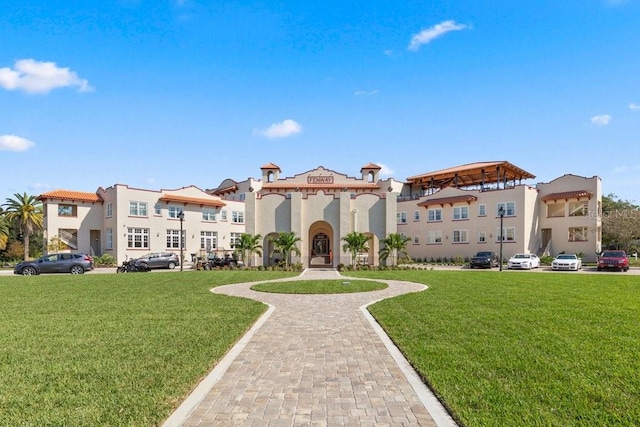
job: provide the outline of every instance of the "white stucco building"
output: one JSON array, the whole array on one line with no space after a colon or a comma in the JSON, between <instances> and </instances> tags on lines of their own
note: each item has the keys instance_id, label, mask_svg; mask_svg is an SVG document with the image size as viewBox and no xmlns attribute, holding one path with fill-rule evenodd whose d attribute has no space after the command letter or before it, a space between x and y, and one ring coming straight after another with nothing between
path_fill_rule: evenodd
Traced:
<instances>
[{"instance_id":1,"label":"white stucco building","mask_svg":"<svg viewBox=\"0 0 640 427\"><path fill-rule=\"evenodd\" d=\"M342 237L353 230L371 235L369 253L362 255L362 261L374 265L379 263L380 241L392 233L402 233L412 239L407 248L411 257L426 260L456 257L468 258L480 250L497 250L503 234L503 252L505 259L517 252L531 252L554 255L562 251L582 254L585 260L592 261L601 247L601 178L564 175L548 183L528 184L524 182L535 176L505 161L470 164L409 177L404 181L379 178L380 166L373 164L363 165L358 176L351 176L321 167L284 178L278 165L269 163L261 167L261 176L238 182L227 178L216 188L205 190L194 187L156 191L133 188L119 184L91 193L66 190L56 190L40 195L45 211L45 241L58 236L70 249L97 255L110 252L120 263L126 257L135 257L151 251L180 251L180 227L182 227L184 257L203 252L230 252L241 233L260 234L263 238L263 255L252 260L252 265L267 265L277 260L271 252L270 238L280 232L292 232L301 238L299 245L301 256L293 258L306 266L333 266L350 263L350 255L342 251ZM501 206L504 210L502 234L498 210ZM184 221L177 219L180 211L184 212Z\"/></svg>"}]
</instances>

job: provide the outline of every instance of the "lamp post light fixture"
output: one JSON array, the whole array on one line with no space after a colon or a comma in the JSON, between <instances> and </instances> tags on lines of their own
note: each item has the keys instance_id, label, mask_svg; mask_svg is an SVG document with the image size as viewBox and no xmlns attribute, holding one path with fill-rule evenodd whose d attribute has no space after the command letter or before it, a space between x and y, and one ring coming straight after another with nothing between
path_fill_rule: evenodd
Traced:
<instances>
[{"instance_id":1,"label":"lamp post light fixture","mask_svg":"<svg viewBox=\"0 0 640 427\"><path fill-rule=\"evenodd\" d=\"M500 206L498 212L498 213L500 217L500 228L499 237L500 241L499 256L499 271L503 271L503 245L504 235L503 237L504 231L503 222L504 218L505 210L503 206Z\"/></svg>"},{"instance_id":2,"label":"lamp post light fixture","mask_svg":"<svg viewBox=\"0 0 640 427\"><path fill-rule=\"evenodd\" d=\"M183 271L183 253L184 249L183 244L183 231L184 211L180 210L177 216L180 221L180 271Z\"/></svg>"}]
</instances>

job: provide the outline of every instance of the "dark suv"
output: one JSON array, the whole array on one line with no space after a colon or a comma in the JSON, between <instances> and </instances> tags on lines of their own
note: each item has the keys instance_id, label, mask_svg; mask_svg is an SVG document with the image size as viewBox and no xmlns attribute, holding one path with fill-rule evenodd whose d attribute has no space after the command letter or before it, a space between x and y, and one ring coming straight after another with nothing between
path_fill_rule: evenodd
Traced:
<instances>
[{"instance_id":1,"label":"dark suv","mask_svg":"<svg viewBox=\"0 0 640 427\"><path fill-rule=\"evenodd\" d=\"M499 266L499 261L498 257L496 253L491 251L483 251L482 252L478 252L475 256L471 258L470 263L470 267L473 268L477 267L480 268L491 268Z\"/></svg>"},{"instance_id":2,"label":"dark suv","mask_svg":"<svg viewBox=\"0 0 640 427\"><path fill-rule=\"evenodd\" d=\"M35 260L21 262L15 265L14 274L31 275L37 275L43 273L59 273L82 274L86 271L90 271L94 269L93 259L88 255L81 253L57 253L43 256Z\"/></svg>"},{"instance_id":3,"label":"dark suv","mask_svg":"<svg viewBox=\"0 0 640 427\"><path fill-rule=\"evenodd\" d=\"M147 269L153 269L164 268L173 269L179 265L179 257L176 253L170 252L156 252L147 254L133 260L136 266L140 268Z\"/></svg>"},{"instance_id":4,"label":"dark suv","mask_svg":"<svg viewBox=\"0 0 640 427\"><path fill-rule=\"evenodd\" d=\"M604 269L614 269L622 271L628 271L629 267L629 260L627 255L625 251L619 250L607 250L602 253L598 259L597 264L597 270L600 271Z\"/></svg>"}]
</instances>

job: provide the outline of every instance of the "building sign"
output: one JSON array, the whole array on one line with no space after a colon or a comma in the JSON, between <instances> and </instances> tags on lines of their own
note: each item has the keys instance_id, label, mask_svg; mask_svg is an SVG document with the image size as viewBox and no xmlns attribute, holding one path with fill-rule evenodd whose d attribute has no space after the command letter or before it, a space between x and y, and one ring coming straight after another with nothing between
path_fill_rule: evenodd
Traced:
<instances>
[{"instance_id":1,"label":"building sign","mask_svg":"<svg viewBox=\"0 0 640 427\"><path fill-rule=\"evenodd\" d=\"M310 184L333 184L334 182L334 177L332 176L308 176L307 179L307 183Z\"/></svg>"}]
</instances>

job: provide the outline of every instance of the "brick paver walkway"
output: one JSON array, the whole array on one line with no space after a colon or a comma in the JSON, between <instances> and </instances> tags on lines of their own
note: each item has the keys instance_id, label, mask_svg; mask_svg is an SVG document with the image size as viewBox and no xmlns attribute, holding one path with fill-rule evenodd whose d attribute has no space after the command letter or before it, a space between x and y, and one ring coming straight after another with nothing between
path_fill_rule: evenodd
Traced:
<instances>
[{"instance_id":1,"label":"brick paver walkway","mask_svg":"<svg viewBox=\"0 0 640 427\"><path fill-rule=\"evenodd\" d=\"M419 380L406 375L401 368L411 370L408 364L398 363L378 333L382 329L370 323L371 317L362 307L372 302L409 292L422 291L425 287L419 284L395 281L383 281L390 285L387 289L375 292L325 295L301 295L261 293L250 290L252 283L229 285L215 288L214 292L257 299L270 305L269 311L216 368L194 393L166 422L165 426L350 426L422 426L455 425L438 403ZM301 276L285 280L305 280L317 278L341 278L346 282L350 280L333 271L308 270Z\"/></svg>"}]
</instances>

